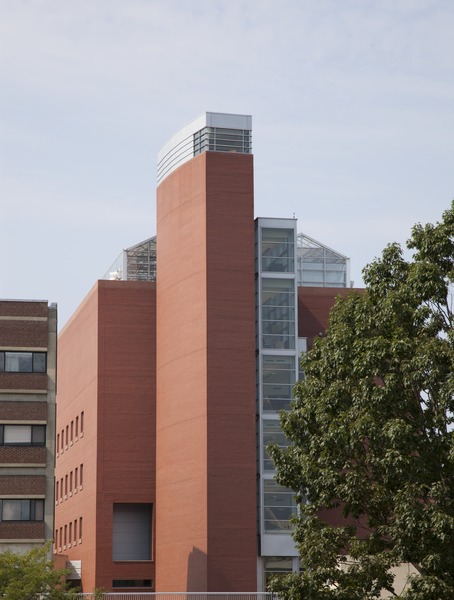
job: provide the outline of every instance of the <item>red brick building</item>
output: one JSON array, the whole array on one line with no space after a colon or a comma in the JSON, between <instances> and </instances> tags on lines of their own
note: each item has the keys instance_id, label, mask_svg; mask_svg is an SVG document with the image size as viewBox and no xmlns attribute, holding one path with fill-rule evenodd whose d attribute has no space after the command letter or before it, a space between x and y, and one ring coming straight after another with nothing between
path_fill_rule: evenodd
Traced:
<instances>
[{"instance_id":1,"label":"red brick building","mask_svg":"<svg viewBox=\"0 0 454 600\"><path fill-rule=\"evenodd\" d=\"M262 591L267 575L278 570L298 570L298 558L290 533L290 518L294 509L293 492L277 485L265 445L273 440L286 445L279 426L279 411L289 407L301 352L324 330L334 298L349 286L348 258L297 232L295 219L254 219L253 158L251 151L251 117L207 112L177 133L160 152L158 165L157 236L123 252L109 271L110 281L99 280L59 336L55 552L68 558L85 592L97 587L115 590L200 591Z\"/></svg>"}]
</instances>

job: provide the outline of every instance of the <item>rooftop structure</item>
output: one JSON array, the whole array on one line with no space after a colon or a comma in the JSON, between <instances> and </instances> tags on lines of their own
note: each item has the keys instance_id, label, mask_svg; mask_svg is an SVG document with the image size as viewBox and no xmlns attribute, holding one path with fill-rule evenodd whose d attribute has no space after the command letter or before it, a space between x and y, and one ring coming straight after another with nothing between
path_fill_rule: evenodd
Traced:
<instances>
[{"instance_id":1,"label":"rooftop structure","mask_svg":"<svg viewBox=\"0 0 454 600\"><path fill-rule=\"evenodd\" d=\"M206 112L181 129L166 143L158 154L157 180L158 184L176 169L197 155L205 151L226 152L231 152L248 154L252 153L252 116L221 113Z\"/></svg>"}]
</instances>

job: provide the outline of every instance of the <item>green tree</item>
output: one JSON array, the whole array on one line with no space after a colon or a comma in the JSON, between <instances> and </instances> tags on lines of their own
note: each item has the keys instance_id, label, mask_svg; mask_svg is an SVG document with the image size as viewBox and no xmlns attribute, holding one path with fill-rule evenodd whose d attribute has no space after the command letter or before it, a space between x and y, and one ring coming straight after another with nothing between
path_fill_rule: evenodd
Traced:
<instances>
[{"instance_id":1,"label":"green tree","mask_svg":"<svg viewBox=\"0 0 454 600\"><path fill-rule=\"evenodd\" d=\"M321 600L365 600L381 597L397 597L389 569L401 563L411 563L416 571L399 597L408 600L438 600L454 598L454 374L453 292L454 272L454 201L439 223L414 227L407 245L413 254L407 261L398 243L389 245L380 257L363 270L366 290L338 299L332 311L327 332L302 359L305 378L295 386L295 401L291 411L281 416L282 428L290 442L289 449L269 448L277 469L277 482L297 491L298 516L295 520L294 536L301 557L303 572L274 581L274 587L283 598ZM328 517L337 511L345 520L330 527Z\"/></svg>"},{"instance_id":2,"label":"green tree","mask_svg":"<svg viewBox=\"0 0 454 600\"><path fill-rule=\"evenodd\" d=\"M66 585L61 582L67 571L54 569L52 560L48 558L49 552L49 547L40 547L23 554L18 554L8 551L0 554L0 599L5 600L36 600L41 597L50 600L61 600L70 598L72 594L67 592Z\"/></svg>"}]
</instances>

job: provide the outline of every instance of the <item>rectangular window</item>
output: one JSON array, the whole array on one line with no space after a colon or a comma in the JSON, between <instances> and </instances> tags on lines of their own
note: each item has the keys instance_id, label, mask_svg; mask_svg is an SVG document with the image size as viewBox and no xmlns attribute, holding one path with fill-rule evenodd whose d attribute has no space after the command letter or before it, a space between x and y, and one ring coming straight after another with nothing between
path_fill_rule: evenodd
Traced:
<instances>
[{"instance_id":1,"label":"rectangular window","mask_svg":"<svg viewBox=\"0 0 454 600\"><path fill-rule=\"evenodd\" d=\"M128 503L113 503L113 553L112 557L114 561L131 560L151 560L151 522L152 504Z\"/></svg>"},{"instance_id":2,"label":"rectangular window","mask_svg":"<svg viewBox=\"0 0 454 600\"><path fill-rule=\"evenodd\" d=\"M139 580L112 580L112 588L152 588L152 579L141 579Z\"/></svg>"},{"instance_id":3,"label":"rectangular window","mask_svg":"<svg viewBox=\"0 0 454 600\"><path fill-rule=\"evenodd\" d=\"M74 422L72 421L71 420L70 429L70 441L72 444L73 440L74 426Z\"/></svg>"},{"instance_id":4,"label":"rectangular window","mask_svg":"<svg viewBox=\"0 0 454 600\"><path fill-rule=\"evenodd\" d=\"M264 471L273 472L275 468L273 462L268 454L267 447L269 444L274 443L278 445L282 448L288 447L288 441L281 429L279 420L269 419L263 419L263 465Z\"/></svg>"},{"instance_id":5,"label":"rectangular window","mask_svg":"<svg viewBox=\"0 0 454 600\"><path fill-rule=\"evenodd\" d=\"M264 355L262 359L263 408L263 412L275 412L281 410L286 410L290 408L290 404L293 396L293 387L296 381L295 366L295 359L293 356L273 355Z\"/></svg>"},{"instance_id":6,"label":"rectangular window","mask_svg":"<svg viewBox=\"0 0 454 600\"><path fill-rule=\"evenodd\" d=\"M64 499L63 498L63 478L61 478L60 483L60 500Z\"/></svg>"},{"instance_id":7,"label":"rectangular window","mask_svg":"<svg viewBox=\"0 0 454 600\"><path fill-rule=\"evenodd\" d=\"M57 434L56 441L56 451L57 455L59 453L60 441L60 434Z\"/></svg>"},{"instance_id":8,"label":"rectangular window","mask_svg":"<svg viewBox=\"0 0 454 600\"><path fill-rule=\"evenodd\" d=\"M0 521L40 521L44 520L44 500L14 499L4 499L0 501Z\"/></svg>"},{"instance_id":9,"label":"rectangular window","mask_svg":"<svg viewBox=\"0 0 454 600\"><path fill-rule=\"evenodd\" d=\"M295 316L294 312L295 300L295 285L293 279L282 279L262 278L262 347L265 349L295 349Z\"/></svg>"},{"instance_id":10,"label":"rectangular window","mask_svg":"<svg viewBox=\"0 0 454 600\"><path fill-rule=\"evenodd\" d=\"M65 497L67 496L68 492L68 475L65 475Z\"/></svg>"},{"instance_id":11,"label":"rectangular window","mask_svg":"<svg viewBox=\"0 0 454 600\"><path fill-rule=\"evenodd\" d=\"M0 445L31 446L45 446L46 436L46 425L0 425Z\"/></svg>"},{"instance_id":12,"label":"rectangular window","mask_svg":"<svg viewBox=\"0 0 454 600\"><path fill-rule=\"evenodd\" d=\"M291 517L296 513L296 504L294 498L294 492L287 488L281 486L271 479L264 479L264 524L265 532L270 533L285 533L290 531L292 527L290 521Z\"/></svg>"},{"instance_id":13,"label":"rectangular window","mask_svg":"<svg viewBox=\"0 0 454 600\"><path fill-rule=\"evenodd\" d=\"M80 517L79 522L79 538L80 542L82 541L83 527L82 529L83 523L83 519L84 518Z\"/></svg>"},{"instance_id":14,"label":"rectangular window","mask_svg":"<svg viewBox=\"0 0 454 600\"><path fill-rule=\"evenodd\" d=\"M73 488L73 472L71 471L69 475L69 490L70 494L72 494Z\"/></svg>"},{"instance_id":15,"label":"rectangular window","mask_svg":"<svg viewBox=\"0 0 454 600\"><path fill-rule=\"evenodd\" d=\"M76 467L74 473L74 483L75 491L77 491L78 485L78 467Z\"/></svg>"},{"instance_id":16,"label":"rectangular window","mask_svg":"<svg viewBox=\"0 0 454 600\"><path fill-rule=\"evenodd\" d=\"M79 476L80 478L80 486L83 486L83 464L80 464Z\"/></svg>"},{"instance_id":17,"label":"rectangular window","mask_svg":"<svg viewBox=\"0 0 454 600\"><path fill-rule=\"evenodd\" d=\"M67 525L65 525L64 528L64 545L66 548L67 542Z\"/></svg>"},{"instance_id":18,"label":"rectangular window","mask_svg":"<svg viewBox=\"0 0 454 600\"><path fill-rule=\"evenodd\" d=\"M64 430L62 430L61 433L61 439L60 437L61 441L61 452L65 451L64 450Z\"/></svg>"},{"instance_id":19,"label":"rectangular window","mask_svg":"<svg viewBox=\"0 0 454 600\"><path fill-rule=\"evenodd\" d=\"M84 411L82 411L80 415L80 433L83 434L84 432Z\"/></svg>"},{"instance_id":20,"label":"rectangular window","mask_svg":"<svg viewBox=\"0 0 454 600\"><path fill-rule=\"evenodd\" d=\"M67 424L66 428L65 433L66 431L65 444L67 448L68 446L69 430L69 426Z\"/></svg>"},{"instance_id":21,"label":"rectangular window","mask_svg":"<svg viewBox=\"0 0 454 600\"><path fill-rule=\"evenodd\" d=\"M294 272L294 229L268 228L262 228L262 270L269 272Z\"/></svg>"},{"instance_id":22,"label":"rectangular window","mask_svg":"<svg viewBox=\"0 0 454 600\"><path fill-rule=\"evenodd\" d=\"M77 544L77 520L78 519L74 520L74 543Z\"/></svg>"},{"instance_id":23,"label":"rectangular window","mask_svg":"<svg viewBox=\"0 0 454 600\"><path fill-rule=\"evenodd\" d=\"M47 356L45 352L24 352L2 351L0 354L0 371L4 372L25 373L46 373L46 368Z\"/></svg>"},{"instance_id":24,"label":"rectangular window","mask_svg":"<svg viewBox=\"0 0 454 600\"><path fill-rule=\"evenodd\" d=\"M68 542L70 546L72 542L72 520L69 524L69 533Z\"/></svg>"},{"instance_id":25,"label":"rectangular window","mask_svg":"<svg viewBox=\"0 0 454 600\"><path fill-rule=\"evenodd\" d=\"M59 483L57 479L56 483L55 494L55 501L58 502L59 496Z\"/></svg>"},{"instance_id":26,"label":"rectangular window","mask_svg":"<svg viewBox=\"0 0 454 600\"><path fill-rule=\"evenodd\" d=\"M77 416L75 422L75 437L78 438L79 432L79 416Z\"/></svg>"},{"instance_id":27,"label":"rectangular window","mask_svg":"<svg viewBox=\"0 0 454 600\"><path fill-rule=\"evenodd\" d=\"M62 531L62 527L60 527L59 532L59 548L61 552L62 547L63 535Z\"/></svg>"}]
</instances>

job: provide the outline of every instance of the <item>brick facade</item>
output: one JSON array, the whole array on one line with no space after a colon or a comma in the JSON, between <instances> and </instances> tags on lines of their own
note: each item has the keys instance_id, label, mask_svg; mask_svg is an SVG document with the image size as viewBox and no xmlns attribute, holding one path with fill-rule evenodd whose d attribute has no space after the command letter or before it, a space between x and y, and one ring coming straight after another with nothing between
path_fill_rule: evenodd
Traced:
<instances>
[{"instance_id":1,"label":"brick facade","mask_svg":"<svg viewBox=\"0 0 454 600\"><path fill-rule=\"evenodd\" d=\"M45 373L0 373L0 391L11 390L29 390L46 391L48 383L47 376Z\"/></svg>"},{"instance_id":2,"label":"brick facade","mask_svg":"<svg viewBox=\"0 0 454 600\"><path fill-rule=\"evenodd\" d=\"M44 522L11 521L11 522L4 521L0 523L0 543L4 540L27 540L44 539L45 535L45 526Z\"/></svg>"},{"instance_id":3,"label":"brick facade","mask_svg":"<svg viewBox=\"0 0 454 600\"><path fill-rule=\"evenodd\" d=\"M18 445L0 445L0 499L44 499L44 515L40 514L42 521L0 521L0 552L19 549L26 551L53 539L54 525L54 462L55 428L56 342L57 332L57 312L55 304L50 306L46 301L18 301L0 300L0 350L16 352L45 352L47 356L47 369L46 373L10 372L0 372L0 425L41 423L46 425L46 438L44 446Z\"/></svg>"},{"instance_id":4,"label":"brick facade","mask_svg":"<svg viewBox=\"0 0 454 600\"><path fill-rule=\"evenodd\" d=\"M27 423L31 423L34 421L42 421L47 419L47 402L29 402L25 401L21 402L12 401L2 402L0 400L0 422L7 421L22 421Z\"/></svg>"},{"instance_id":5,"label":"brick facade","mask_svg":"<svg viewBox=\"0 0 454 600\"><path fill-rule=\"evenodd\" d=\"M0 446L0 465L11 464L42 464L46 463L46 448L42 447L12 446Z\"/></svg>"},{"instance_id":6,"label":"brick facade","mask_svg":"<svg viewBox=\"0 0 454 600\"><path fill-rule=\"evenodd\" d=\"M48 331L47 321L7 320L2 319L0 322L0 344L2 348L47 348Z\"/></svg>"},{"instance_id":7,"label":"brick facade","mask_svg":"<svg viewBox=\"0 0 454 600\"><path fill-rule=\"evenodd\" d=\"M10 476L5 475L5 476L0 477L0 498L6 495L10 496L14 495L21 496L27 496L45 495L46 491L46 481L45 476L14 475Z\"/></svg>"}]
</instances>

